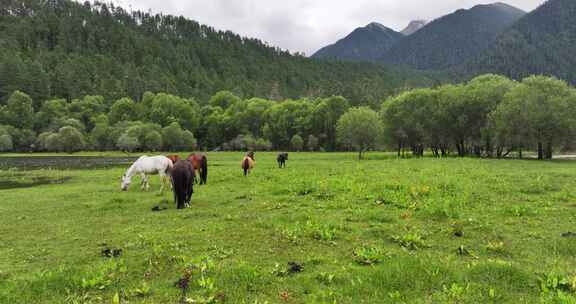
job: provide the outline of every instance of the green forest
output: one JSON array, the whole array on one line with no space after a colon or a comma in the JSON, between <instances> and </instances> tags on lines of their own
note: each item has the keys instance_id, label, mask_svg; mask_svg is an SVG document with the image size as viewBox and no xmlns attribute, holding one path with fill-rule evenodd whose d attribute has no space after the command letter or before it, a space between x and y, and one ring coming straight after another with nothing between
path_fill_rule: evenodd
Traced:
<instances>
[{"instance_id":1,"label":"green forest","mask_svg":"<svg viewBox=\"0 0 576 304\"><path fill-rule=\"evenodd\" d=\"M30 95L35 102L34 106L37 111L43 102L52 98L61 98L71 101L89 95L102 95L107 102L127 96L139 102L145 92L162 92L206 102L216 92L227 90L242 98L259 97L275 100L293 98L341 95L358 104L374 104L383 97L399 92L402 88L429 85L434 81L423 73L365 63L321 62L271 46L257 39L246 38L229 31L221 31L182 17L126 10L118 6L99 2L86 2L82 4L68 0L8 0L0 2L0 101L5 101L17 89Z\"/></svg>"},{"instance_id":2,"label":"green forest","mask_svg":"<svg viewBox=\"0 0 576 304\"><path fill-rule=\"evenodd\" d=\"M103 96L88 96L68 102L64 99L47 100L36 112L33 99L24 92L15 91L0 110L0 151L56 151L71 152L84 150L163 151L214 150L256 150L287 149L295 151L330 151L355 149L361 152L371 149L397 149L400 156L410 153L414 156L423 156L426 149L438 157L453 155L487 157L505 157L514 152L522 156L522 151L536 151L540 159L550 159L554 150L571 148L576 129L576 89L565 82L552 77L532 76L520 81L515 81L502 76L487 74L462 84L410 90L384 100L376 111L369 107L356 107L344 97L289 99L280 102L261 98L243 99L228 91L221 91L211 97L206 105L200 105L197 101L165 93L144 93L139 101L126 96L109 104Z\"/></svg>"}]
</instances>

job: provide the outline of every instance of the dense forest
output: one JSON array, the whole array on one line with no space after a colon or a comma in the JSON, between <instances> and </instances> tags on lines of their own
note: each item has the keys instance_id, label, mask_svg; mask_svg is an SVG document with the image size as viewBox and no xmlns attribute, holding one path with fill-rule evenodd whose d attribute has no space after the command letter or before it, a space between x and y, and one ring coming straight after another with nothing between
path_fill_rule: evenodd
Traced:
<instances>
[{"instance_id":1,"label":"dense forest","mask_svg":"<svg viewBox=\"0 0 576 304\"><path fill-rule=\"evenodd\" d=\"M260 40L245 38L228 31L219 31L186 18L138 11L130 12L112 4L93 2L78 3L68 0L8 0L0 2L0 103L5 101L14 90L24 91L33 98L35 110L39 110L43 102L52 98L61 98L71 101L87 95L102 95L108 104L124 96L139 101L145 91L160 92L196 99L199 103L206 103L210 96L221 90L228 90L241 97L259 97L277 100L292 98L343 95L354 104L376 104L378 100L404 88L430 84L431 80L422 74L373 64L320 62L270 46Z\"/></svg>"},{"instance_id":2,"label":"dense forest","mask_svg":"<svg viewBox=\"0 0 576 304\"><path fill-rule=\"evenodd\" d=\"M121 98L108 105L103 96L87 96L69 102L63 98L46 101L36 112L32 97L20 91L14 92L0 111L0 151L62 151L71 152L83 150L163 151L218 150L264 150L279 149L325 151L357 149L361 154L368 149L397 149L400 157L409 152L414 156L421 157L428 148L437 157L453 155L487 157L505 157L514 152L522 157L522 151L536 151L541 159L551 159L553 151L573 147L576 133L576 89L559 79L533 75L519 82L499 75L486 74L462 84L411 90L383 100L379 113L370 107L354 107L345 97L335 97L276 101L259 98L243 99L228 91L221 91L211 97L206 105L200 105L194 100L163 93L145 93L139 102L129 97Z\"/></svg>"}]
</instances>

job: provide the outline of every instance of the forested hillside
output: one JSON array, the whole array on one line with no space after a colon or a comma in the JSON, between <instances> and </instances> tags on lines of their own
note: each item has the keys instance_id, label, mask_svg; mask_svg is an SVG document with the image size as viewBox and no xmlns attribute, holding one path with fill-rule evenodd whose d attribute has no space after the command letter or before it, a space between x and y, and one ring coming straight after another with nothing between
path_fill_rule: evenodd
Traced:
<instances>
[{"instance_id":1,"label":"forested hillside","mask_svg":"<svg viewBox=\"0 0 576 304\"><path fill-rule=\"evenodd\" d=\"M374 61L381 57L383 53L387 51L405 36L401 33L397 32L378 23L371 23L366 26L356 29L346 37L331 45L324 47L314 54L311 58L326 58L356 61Z\"/></svg>"},{"instance_id":2,"label":"forested hillside","mask_svg":"<svg viewBox=\"0 0 576 304\"><path fill-rule=\"evenodd\" d=\"M44 100L54 97L70 100L88 95L102 95L108 104L121 97L130 97L139 101L145 91L163 92L186 97L193 97L202 102L218 91L227 89L242 97L263 97L275 100L307 96L342 95L348 97L354 104L377 100L394 92L399 88L428 83L428 79L417 74L368 64L355 64L332 62L318 62L269 46L260 40L245 38L231 32L222 32L182 17L140 12L129 12L120 7L102 3L81 4L67 0L5 0L0 3L0 103L5 102L13 91L20 90L30 94L36 110Z\"/></svg>"},{"instance_id":3,"label":"forested hillside","mask_svg":"<svg viewBox=\"0 0 576 304\"><path fill-rule=\"evenodd\" d=\"M469 76L484 72L500 73L518 79L533 74L542 74L553 75L576 84L576 0L550 0L517 22L509 29L500 35L493 46L476 58L458 69Z\"/></svg>"},{"instance_id":4,"label":"forested hillside","mask_svg":"<svg viewBox=\"0 0 576 304\"><path fill-rule=\"evenodd\" d=\"M502 3L497 3L486 5L479 5L467 10L462 9L433 21L415 33L403 39L380 57L382 61L389 64L402 65L427 70L440 70L463 63L491 45L502 31L511 25L525 14L523 11Z\"/></svg>"}]
</instances>

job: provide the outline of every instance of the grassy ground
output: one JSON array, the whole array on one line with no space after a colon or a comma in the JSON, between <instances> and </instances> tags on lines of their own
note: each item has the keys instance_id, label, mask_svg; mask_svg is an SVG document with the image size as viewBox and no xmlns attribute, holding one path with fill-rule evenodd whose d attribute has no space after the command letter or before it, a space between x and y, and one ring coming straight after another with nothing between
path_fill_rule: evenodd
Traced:
<instances>
[{"instance_id":1,"label":"grassy ground","mask_svg":"<svg viewBox=\"0 0 576 304\"><path fill-rule=\"evenodd\" d=\"M139 192L137 179L128 193L120 193L120 178L125 168L81 170L0 170L0 181L32 186L37 179L45 182L33 187L0 190L0 303L386 303L576 303L576 235L567 232L576 232L576 161L540 162L536 161L460 159L415 159L399 160L384 154L368 154L368 160L357 162L354 154L328 154L292 153L286 169L276 169L273 154L257 153L256 167L251 176L243 178L240 167L241 153L211 153L208 186L196 187L191 208L183 211L174 210L171 193ZM152 187L158 191L158 177L152 177ZM170 208L159 212L150 210L156 206ZM117 253L119 257L104 257L102 253Z\"/></svg>"}]
</instances>

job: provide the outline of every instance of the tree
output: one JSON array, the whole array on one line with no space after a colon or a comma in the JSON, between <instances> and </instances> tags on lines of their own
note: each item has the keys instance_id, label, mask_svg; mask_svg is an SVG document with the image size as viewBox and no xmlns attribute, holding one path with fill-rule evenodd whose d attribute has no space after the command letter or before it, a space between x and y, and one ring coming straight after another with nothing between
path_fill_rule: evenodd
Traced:
<instances>
[{"instance_id":1,"label":"tree","mask_svg":"<svg viewBox=\"0 0 576 304\"><path fill-rule=\"evenodd\" d=\"M382 124L377 113L368 107L351 108L338 120L337 127L337 137L340 143L356 148L359 152L359 159L363 159L363 154L367 149L375 147L382 133Z\"/></svg>"},{"instance_id":2,"label":"tree","mask_svg":"<svg viewBox=\"0 0 576 304\"><path fill-rule=\"evenodd\" d=\"M290 142L290 145L293 150L298 151L298 152L302 150L304 145L304 141L300 135L297 134L293 136Z\"/></svg>"},{"instance_id":3,"label":"tree","mask_svg":"<svg viewBox=\"0 0 576 304\"><path fill-rule=\"evenodd\" d=\"M150 121L154 122L162 126L167 126L172 123L176 122L185 129L192 130L199 126L199 120L195 111L198 106L195 101L181 98L177 96L161 93L156 95L152 103L152 106L147 115Z\"/></svg>"},{"instance_id":4,"label":"tree","mask_svg":"<svg viewBox=\"0 0 576 304\"><path fill-rule=\"evenodd\" d=\"M189 151L194 150L197 148L197 141L192 132L188 130L184 130L182 133L182 145L181 149Z\"/></svg>"},{"instance_id":5,"label":"tree","mask_svg":"<svg viewBox=\"0 0 576 304\"><path fill-rule=\"evenodd\" d=\"M92 119L95 125L90 134L91 140L94 146L94 148L102 151L111 148L115 145L111 135L112 129L108 123L108 119L106 115L102 114Z\"/></svg>"},{"instance_id":6,"label":"tree","mask_svg":"<svg viewBox=\"0 0 576 304\"><path fill-rule=\"evenodd\" d=\"M55 152L62 151L62 145L63 147L59 134L55 133L48 133L50 134L46 136L45 142L45 146L46 150Z\"/></svg>"},{"instance_id":7,"label":"tree","mask_svg":"<svg viewBox=\"0 0 576 304\"><path fill-rule=\"evenodd\" d=\"M70 153L80 151L85 147L85 142L84 135L80 131L73 127L69 126L65 126L60 129L58 133L59 140L61 145L60 150Z\"/></svg>"},{"instance_id":8,"label":"tree","mask_svg":"<svg viewBox=\"0 0 576 304\"><path fill-rule=\"evenodd\" d=\"M5 152L13 150L14 146L13 145L12 137L8 134L2 134L4 135L0 135L0 152Z\"/></svg>"},{"instance_id":9,"label":"tree","mask_svg":"<svg viewBox=\"0 0 576 304\"><path fill-rule=\"evenodd\" d=\"M313 105L306 100L289 100L279 103L277 103L266 111L266 122L262 132L267 139L271 140L275 147L276 148L288 148L292 137L297 134L307 134L311 126L311 114Z\"/></svg>"},{"instance_id":10,"label":"tree","mask_svg":"<svg viewBox=\"0 0 576 304\"><path fill-rule=\"evenodd\" d=\"M152 132L146 134L144 137L143 145L144 149L148 150L149 151L158 151L162 149L163 145L162 135L159 132L155 131L150 131Z\"/></svg>"},{"instance_id":11,"label":"tree","mask_svg":"<svg viewBox=\"0 0 576 304\"><path fill-rule=\"evenodd\" d=\"M263 138L259 138L256 142L255 144L256 148L255 150L264 151L270 151L272 148L272 144L270 141Z\"/></svg>"},{"instance_id":12,"label":"tree","mask_svg":"<svg viewBox=\"0 0 576 304\"><path fill-rule=\"evenodd\" d=\"M542 76L533 76L524 79L507 94L502 102L491 116L493 125L500 138L507 135L515 135L508 143L532 143L536 148L539 159L551 159L554 147L563 144L571 139L576 131L576 90L563 81L554 78Z\"/></svg>"},{"instance_id":13,"label":"tree","mask_svg":"<svg viewBox=\"0 0 576 304\"><path fill-rule=\"evenodd\" d=\"M182 135L182 130L180 126L176 121L168 126L162 129L162 135L165 148L169 151L175 151L179 150L182 146L182 140L181 133Z\"/></svg>"},{"instance_id":14,"label":"tree","mask_svg":"<svg viewBox=\"0 0 576 304\"><path fill-rule=\"evenodd\" d=\"M220 91L210 98L209 103L211 106L218 107L225 109L238 102L242 100L231 92L227 91Z\"/></svg>"},{"instance_id":15,"label":"tree","mask_svg":"<svg viewBox=\"0 0 576 304\"><path fill-rule=\"evenodd\" d=\"M123 151L129 152L133 152L137 150L140 146L140 144L137 138L131 136L126 133L119 137L119 138L116 144L117 147Z\"/></svg>"},{"instance_id":16,"label":"tree","mask_svg":"<svg viewBox=\"0 0 576 304\"><path fill-rule=\"evenodd\" d=\"M322 100L315 106L312 116L314 130L318 134L324 134L326 140L325 145L327 149L332 151L336 149L336 124L338 120L349 108L349 103L344 97L338 96L334 96Z\"/></svg>"},{"instance_id":17,"label":"tree","mask_svg":"<svg viewBox=\"0 0 576 304\"><path fill-rule=\"evenodd\" d=\"M307 142L307 147L309 151L313 151L312 152L317 150L319 145L319 141L318 138L313 135L309 135Z\"/></svg>"},{"instance_id":18,"label":"tree","mask_svg":"<svg viewBox=\"0 0 576 304\"><path fill-rule=\"evenodd\" d=\"M31 129L34 124L34 112L32 100L28 95L24 93L19 91L15 91L8 100L4 115L7 123L19 129Z\"/></svg>"},{"instance_id":19,"label":"tree","mask_svg":"<svg viewBox=\"0 0 576 304\"><path fill-rule=\"evenodd\" d=\"M109 121L112 125L117 123L121 121L137 121L140 116L139 110L133 100L129 98L123 98L116 101L112 106L108 115Z\"/></svg>"}]
</instances>

